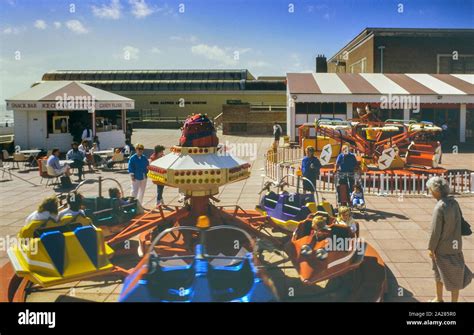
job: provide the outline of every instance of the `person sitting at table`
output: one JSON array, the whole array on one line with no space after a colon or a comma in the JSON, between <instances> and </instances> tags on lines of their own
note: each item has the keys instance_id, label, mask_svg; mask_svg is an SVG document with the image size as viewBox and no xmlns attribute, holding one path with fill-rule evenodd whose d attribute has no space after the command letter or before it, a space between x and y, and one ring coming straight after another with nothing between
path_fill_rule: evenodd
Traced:
<instances>
[{"instance_id":1,"label":"person sitting at table","mask_svg":"<svg viewBox=\"0 0 474 335\"><path fill-rule=\"evenodd\" d=\"M91 149L89 151L92 156L94 167L97 167L103 164L103 160L101 156L95 153L95 152L100 150L97 143L95 142L94 142Z\"/></svg>"},{"instance_id":2,"label":"person sitting at table","mask_svg":"<svg viewBox=\"0 0 474 335\"><path fill-rule=\"evenodd\" d=\"M68 208L65 209L59 212L58 217L58 221L63 225L71 223L79 223L83 225L88 225L92 224L92 220L86 216L84 211L81 209L83 200L82 194L76 192L72 192L68 194L67 199Z\"/></svg>"},{"instance_id":3,"label":"person sitting at table","mask_svg":"<svg viewBox=\"0 0 474 335\"><path fill-rule=\"evenodd\" d=\"M100 143L99 138L96 134L93 138L93 143L96 143L97 147L97 150L101 150L100 147Z\"/></svg>"},{"instance_id":4,"label":"person sitting at table","mask_svg":"<svg viewBox=\"0 0 474 335\"><path fill-rule=\"evenodd\" d=\"M72 149L68 151L66 156L68 160L72 160L73 162L70 166L73 168L77 168L78 170L78 180L76 181L82 181L83 169L84 162L85 156L83 152L79 151L77 142L72 142L73 143L71 145Z\"/></svg>"},{"instance_id":5,"label":"person sitting at table","mask_svg":"<svg viewBox=\"0 0 474 335\"><path fill-rule=\"evenodd\" d=\"M85 140L84 139L78 147L78 151L79 150L85 154L89 151L89 149L88 142Z\"/></svg>"},{"instance_id":6,"label":"person sitting at table","mask_svg":"<svg viewBox=\"0 0 474 335\"><path fill-rule=\"evenodd\" d=\"M50 196L42 201L37 210L32 213L27 217L25 221L25 225L20 231L18 235L21 238L33 238L35 230L39 228L48 228L56 226L58 221L58 200L56 196Z\"/></svg>"},{"instance_id":7,"label":"person sitting at table","mask_svg":"<svg viewBox=\"0 0 474 335\"><path fill-rule=\"evenodd\" d=\"M47 166L51 168L54 172L55 176L58 176L63 174L68 177L71 175L70 170L70 168L68 164L61 165L59 158L60 152L61 151L57 148L53 148L51 156L48 158L47 162Z\"/></svg>"},{"instance_id":8,"label":"person sitting at table","mask_svg":"<svg viewBox=\"0 0 474 335\"><path fill-rule=\"evenodd\" d=\"M79 146L78 149L79 151L83 152L84 156L85 156L84 163L88 165L89 171L94 172L93 165L95 166L94 158L93 157L91 151L91 147L89 147L89 143L88 142L84 140Z\"/></svg>"},{"instance_id":9,"label":"person sitting at table","mask_svg":"<svg viewBox=\"0 0 474 335\"><path fill-rule=\"evenodd\" d=\"M106 164L107 168L113 168L114 164L120 161L120 155L122 155L121 149L119 148L115 148L113 156L109 159L107 160Z\"/></svg>"}]
</instances>

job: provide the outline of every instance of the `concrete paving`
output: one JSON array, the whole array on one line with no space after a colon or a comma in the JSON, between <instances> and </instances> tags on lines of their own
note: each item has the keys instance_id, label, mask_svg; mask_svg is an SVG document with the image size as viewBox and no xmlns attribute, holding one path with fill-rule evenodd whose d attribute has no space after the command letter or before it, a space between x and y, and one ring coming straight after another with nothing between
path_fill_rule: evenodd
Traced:
<instances>
[{"instance_id":1,"label":"concrete paving","mask_svg":"<svg viewBox=\"0 0 474 335\"><path fill-rule=\"evenodd\" d=\"M436 200L429 197L383 197L372 195L366 197L368 216L355 215L356 220L360 222L361 234L382 256L389 268L389 291L387 297L387 301L425 301L434 297L434 283L430 260L426 249L430 232L431 214ZM43 186L37 170L22 172L12 169L12 173L23 180L14 177L13 181L3 180L0 184L0 238L4 241L9 236L13 237L23 225L27 215L35 210L41 200L45 197L54 194L53 188ZM265 153L273 140L269 137L243 136L225 136L219 134L220 142L230 146L235 145L238 155L252 164L250 179L221 187L219 197L223 206L237 204L246 209L253 209L259 200L258 192L261 187ZM111 302L116 301L122 284L88 281L82 281L29 294L29 301L79 301L86 299ZM137 129L133 135L133 143L142 142L148 150L158 143L168 148L178 143L180 130L163 130ZM474 154L466 153L459 154L451 153L443 155L443 166L447 168L472 168L474 164ZM113 171L103 171L85 176L95 178L99 176L117 178L128 194L130 181L126 170L117 169ZM461 196L457 198L461 205L465 219L474 224L474 204L472 196ZM474 236L463 238L464 256L469 267L474 271ZM144 206L151 207L155 205L156 187L149 182L145 195ZM167 187L164 193L165 204L178 204L178 190ZM474 302L474 283L460 293L460 301ZM87 185L83 190L84 195L97 195L97 186ZM6 250L0 245L0 266L7 262ZM335 195L331 193L323 193L324 197L335 205Z\"/></svg>"}]
</instances>

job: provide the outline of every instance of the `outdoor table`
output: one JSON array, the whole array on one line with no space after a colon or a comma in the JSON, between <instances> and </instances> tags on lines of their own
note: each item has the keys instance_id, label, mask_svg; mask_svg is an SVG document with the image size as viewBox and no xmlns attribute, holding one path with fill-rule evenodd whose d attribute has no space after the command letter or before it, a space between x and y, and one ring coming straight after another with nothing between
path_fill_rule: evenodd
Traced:
<instances>
[{"instance_id":1,"label":"outdoor table","mask_svg":"<svg viewBox=\"0 0 474 335\"><path fill-rule=\"evenodd\" d=\"M17 152L28 156L31 157L28 164L29 167L37 167L36 158L41 151L42 150L36 149L31 149L27 150L21 150Z\"/></svg>"},{"instance_id":2,"label":"outdoor table","mask_svg":"<svg viewBox=\"0 0 474 335\"><path fill-rule=\"evenodd\" d=\"M32 149L30 150L21 150L18 152L24 154L29 155L33 155L35 156L37 155L42 151L38 149Z\"/></svg>"},{"instance_id":3,"label":"outdoor table","mask_svg":"<svg viewBox=\"0 0 474 335\"><path fill-rule=\"evenodd\" d=\"M115 151L111 149L109 150L104 150L98 151L94 151L93 154L96 154L102 156L112 156L114 152Z\"/></svg>"},{"instance_id":4,"label":"outdoor table","mask_svg":"<svg viewBox=\"0 0 474 335\"><path fill-rule=\"evenodd\" d=\"M19 153L33 157L34 160L42 150L36 149L31 149L29 150L20 150Z\"/></svg>"}]
</instances>

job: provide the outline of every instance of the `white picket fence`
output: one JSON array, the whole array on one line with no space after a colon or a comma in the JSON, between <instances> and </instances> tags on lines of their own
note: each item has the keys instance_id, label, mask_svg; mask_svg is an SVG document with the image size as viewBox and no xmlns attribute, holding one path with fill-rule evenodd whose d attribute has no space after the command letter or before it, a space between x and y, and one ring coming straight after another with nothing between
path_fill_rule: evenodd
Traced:
<instances>
[{"instance_id":1,"label":"white picket fence","mask_svg":"<svg viewBox=\"0 0 474 335\"><path fill-rule=\"evenodd\" d=\"M371 194L388 195L392 194L397 195L425 195L429 193L425 183L435 174L422 175L418 174L405 175L377 174L362 173L355 178L362 186L365 194ZM449 183L452 193L463 194L467 194L474 193L474 173L466 171L462 172L451 172L440 175L446 179ZM266 177L277 182L285 175L291 175L286 180L290 186L297 186L296 168L295 164L287 163L276 163L266 160L265 169L265 173ZM330 171L321 173L317 182L316 188L320 191L324 191L335 192L335 176L334 172Z\"/></svg>"}]
</instances>

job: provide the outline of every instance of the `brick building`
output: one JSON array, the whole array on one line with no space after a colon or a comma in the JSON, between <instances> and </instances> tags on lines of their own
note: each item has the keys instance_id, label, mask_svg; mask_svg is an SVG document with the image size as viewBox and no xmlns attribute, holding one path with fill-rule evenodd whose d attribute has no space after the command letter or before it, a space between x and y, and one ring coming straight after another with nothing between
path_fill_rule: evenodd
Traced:
<instances>
[{"instance_id":1,"label":"brick building","mask_svg":"<svg viewBox=\"0 0 474 335\"><path fill-rule=\"evenodd\" d=\"M429 73L436 74L451 73L474 74L474 29L435 29L391 28L366 28L333 56L328 59L328 72L347 73Z\"/></svg>"},{"instance_id":2,"label":"brick building","mask_svg":"<svg viewBox=\"0 0 474 335\"><path fill-rule=\"evenodd\" d=\"M286 105L278 105L274 106L268 105L252 105L248 103L241 103L237 104L229 104L223 105L222 112L223 112L222 117L223 133L236 135L241 134L271 134L273 131L273 123L278 122L282 127L285 134L286 130Z\"/></svg>"}]
</instances>

